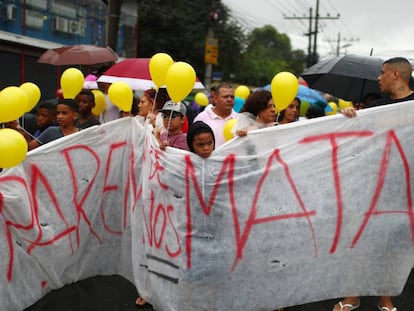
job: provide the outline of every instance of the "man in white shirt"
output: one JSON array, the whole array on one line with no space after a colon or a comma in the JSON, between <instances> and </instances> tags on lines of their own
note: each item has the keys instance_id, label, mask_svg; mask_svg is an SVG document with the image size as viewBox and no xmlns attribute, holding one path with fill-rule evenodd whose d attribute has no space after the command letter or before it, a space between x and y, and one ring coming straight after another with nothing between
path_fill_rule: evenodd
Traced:
<instances>
[{"instance_id":1,"label":"man in white shirt","mask_svg":"<svg viewBox=\"0 0 414 311\"><path fill-rule=\"evenodd\" d=\"M224 126L226 122L232 119L237 119L238 115L233 109L234 103L234 90L231 84L227 83L221 83L216 89L215 102L214 106L210 105L203 111L195 117L194 122L198 121L202 121L209 125L212 129L214 133L215 137L215 144L216 148L226 142L224 135Z\"/></svg>"}]
</instances>

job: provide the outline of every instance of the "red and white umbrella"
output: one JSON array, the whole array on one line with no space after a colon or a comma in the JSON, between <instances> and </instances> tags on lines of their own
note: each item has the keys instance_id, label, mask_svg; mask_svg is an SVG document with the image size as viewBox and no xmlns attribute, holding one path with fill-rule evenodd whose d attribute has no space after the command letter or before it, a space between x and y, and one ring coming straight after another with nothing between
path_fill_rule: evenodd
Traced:
<instances>
[{"instance_id":1,"label":"red and white umbrella","mask_svg":"<svg viewBox=\"0 0 414 311\"><path fill-rule=\"evenodd\" d=\"M113 83L118 81L122 81L126 83L130 86L132 90L144 90L154 88L156 87L151 78L149 67L150 58L127 58L113 65L98 78L97 82ZM197 80L194 86L194 89L204 89L204 86L197 77Z\"/></svg>"}]
</instances>

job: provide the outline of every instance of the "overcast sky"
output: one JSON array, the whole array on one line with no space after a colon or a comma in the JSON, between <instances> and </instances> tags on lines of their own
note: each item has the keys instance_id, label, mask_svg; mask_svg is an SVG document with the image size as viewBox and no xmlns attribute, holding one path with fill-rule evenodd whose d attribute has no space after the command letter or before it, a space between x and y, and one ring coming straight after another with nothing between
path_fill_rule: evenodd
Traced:
<instances>
[{"instance_id":1,"label":"overcast sky","mask_svg":"<svg viewBox=\"0 0 414 311\"><path fill-rule=\"evenodd\" d=\"M335 55L338 44L338 33L341 39L339 44L341 53L368 55L373 48L373 55L385 58L400 56L414 59L414 0L319 0L319 7L320 24L318 36L318 52L322 59ZM308 46L308 37L303 35L309 31L309 19L286 19L284 16L309 17L309 8L313 9L312 15L315 16L317 0L220 0L231 9L232 16L246 29L250 30L268 24L272 25L281 33L285 33L290 37L293 49L301 49L307 52ZM328 16L336 18L339 13L339 19L322 19Z\"/></svg>"}]
</instances>

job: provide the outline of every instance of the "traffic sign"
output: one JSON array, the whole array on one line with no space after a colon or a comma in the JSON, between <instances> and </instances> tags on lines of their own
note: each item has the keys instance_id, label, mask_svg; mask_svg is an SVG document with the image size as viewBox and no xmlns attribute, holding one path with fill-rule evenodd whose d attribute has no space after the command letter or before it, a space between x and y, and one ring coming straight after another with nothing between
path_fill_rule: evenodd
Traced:
<instances>
[{"instance_id":1,"label":"traffic sign","mask_svg":"<svg viewBox=\"0 0 414 311\"><path fill-rule=\"evenodd\" d=\"M218 40L214 38L208 38L206 39L205 50L205 60L204 60L206 64L213 64L217 65L218 61Z\"/></svg>"}]
</instances>

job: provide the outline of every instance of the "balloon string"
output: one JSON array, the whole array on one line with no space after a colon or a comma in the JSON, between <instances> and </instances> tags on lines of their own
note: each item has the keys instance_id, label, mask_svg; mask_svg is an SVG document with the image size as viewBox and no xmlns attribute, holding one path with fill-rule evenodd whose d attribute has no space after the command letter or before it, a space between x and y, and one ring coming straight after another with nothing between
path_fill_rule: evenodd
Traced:
<instances>
[{"instance_id":1,"label":"balloon string","mask_svg":"<svg viewBox=\"0 0 414 311\"><path fill-rule=\"evenodd\" d=\"M168 137L169 130L172 118L173 112L173 110L170 110L170 114L167 127L166 129L167 137Z\"/></svg>"},{"instance_id":2,"label":"balloon string","mask_svg":"<svg viewBox=\"0 0 414 311\"><path fill-rule=\"evenodd\" d=\"M18 127L17 129L22 130L22 131L33 139L36 139L36 137L34 136L25 129L23 127L19 126Z\"/></svg>"},{"instance_id":3,"label":"balloon string","mask_svg":"<svg viewBox=\"0 0 414 311\"><path fill-rule=\"evenodd\" d=\"M152 111L153 114L155 109L156 103L158 92L159 89L157 87L153 102Z\"/></svg>"},{"instance_id":4,"label":"balloon string","mask_svg":"<svg viewBox=\"0 0 414 311\"><path fill-rule=\"evenodd\" d=\"M37 138L30 133L24 128L22 126L18 125L16 129L16 130L20 131L19 130L23 131L26 134L33 139L35 139ZM4 123L0 123L0 128L6 128L6 124Z\"/></svg>"}]
</instances>

